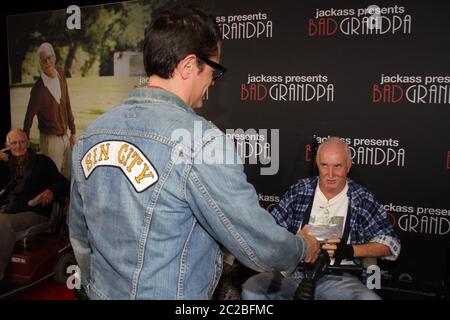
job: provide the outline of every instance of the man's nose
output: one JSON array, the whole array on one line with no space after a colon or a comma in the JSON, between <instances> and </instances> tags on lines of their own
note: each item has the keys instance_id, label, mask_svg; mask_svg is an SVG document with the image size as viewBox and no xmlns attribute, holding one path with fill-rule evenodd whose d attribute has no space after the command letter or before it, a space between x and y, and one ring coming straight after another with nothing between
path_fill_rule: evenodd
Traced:
<instances>
[{"instance_id":1,"label":"man's nose","mask_svg":"<svg viewBox=\"0 0 450 320\"><path fill-rule=\"evenodd\" d=\"M334 175L334 168L330 167L328 169L328 173L329 177L333 177Z\"/></svg>"}]
</instances>

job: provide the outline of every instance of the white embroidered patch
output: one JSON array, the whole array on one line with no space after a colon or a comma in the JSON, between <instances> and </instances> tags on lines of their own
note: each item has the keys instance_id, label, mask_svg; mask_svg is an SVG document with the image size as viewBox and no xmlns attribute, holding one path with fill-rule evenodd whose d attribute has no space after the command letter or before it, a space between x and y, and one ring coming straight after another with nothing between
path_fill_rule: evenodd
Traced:
<instances>
[{"instance_id":1,"label":"white embroidered patch","mask_svg":"<svg viewBox=\"0 0 450 320\"><path fill-rule=\"evenodd\" d=\"M159 177L155 169L151 163L141 151L133 144L123 141L103 141L91 147L83 157L81 162L85 178L87 179L94 170L96 168L100 166L111 166L120 168L127 178L133 185L137 192L141 192L158 181Z\"/></svg>"}]
</instances>

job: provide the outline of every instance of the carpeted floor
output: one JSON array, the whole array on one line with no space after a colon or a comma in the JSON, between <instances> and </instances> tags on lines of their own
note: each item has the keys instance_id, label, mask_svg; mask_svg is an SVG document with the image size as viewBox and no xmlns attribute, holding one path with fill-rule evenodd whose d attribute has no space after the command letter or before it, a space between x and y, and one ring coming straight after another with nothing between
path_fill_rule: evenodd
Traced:
<instances>
[{"instance_id":1,"label":"carpeted floor","mask_svg":"<svg viewBox=\"0 0 450 320\"><path fill-rule=\"evenodd\" d=\"M30 289L22 293L17 295L10 298L10 300L76 300L77 298L73 290L69 290L66 285L59 283L52 279L50 279L35 287Z\"/></svg>"}]
</instances>

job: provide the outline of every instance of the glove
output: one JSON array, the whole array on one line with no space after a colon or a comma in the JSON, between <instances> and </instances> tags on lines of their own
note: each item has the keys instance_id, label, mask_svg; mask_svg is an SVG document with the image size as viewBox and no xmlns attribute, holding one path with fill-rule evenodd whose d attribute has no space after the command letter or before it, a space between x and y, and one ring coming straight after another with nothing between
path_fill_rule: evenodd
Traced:
<instances>
[{"instance_id":1,"label":"glove","mask_svg":"<svg viewBox=\"0 0 450 320\"><path fill-rule=\"evenodd\" d=\"M334 266L339 266L341 262L343 259L352 260L354 257L354 250L352 245L348 244L338 243L334 255L335 261Z\"/></svg>"}]
</instances>

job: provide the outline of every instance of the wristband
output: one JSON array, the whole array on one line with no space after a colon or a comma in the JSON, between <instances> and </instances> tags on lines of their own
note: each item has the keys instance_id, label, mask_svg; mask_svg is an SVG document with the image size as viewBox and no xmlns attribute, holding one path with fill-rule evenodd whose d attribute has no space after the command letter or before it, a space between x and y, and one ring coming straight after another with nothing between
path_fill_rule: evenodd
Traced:
<instances>
[{"instance_id":1,"label":"wristband","mask_svg":"<svg viewBox=\"0 0 450 320\"><path fill-rule=\"evenodd\" d=\"M340 264L343 259L352 260L354 257L354 250L352 245L348 244L338 243L334 255L335 261L334 265L340 265Z\"/></svg>"}]
</instances>

